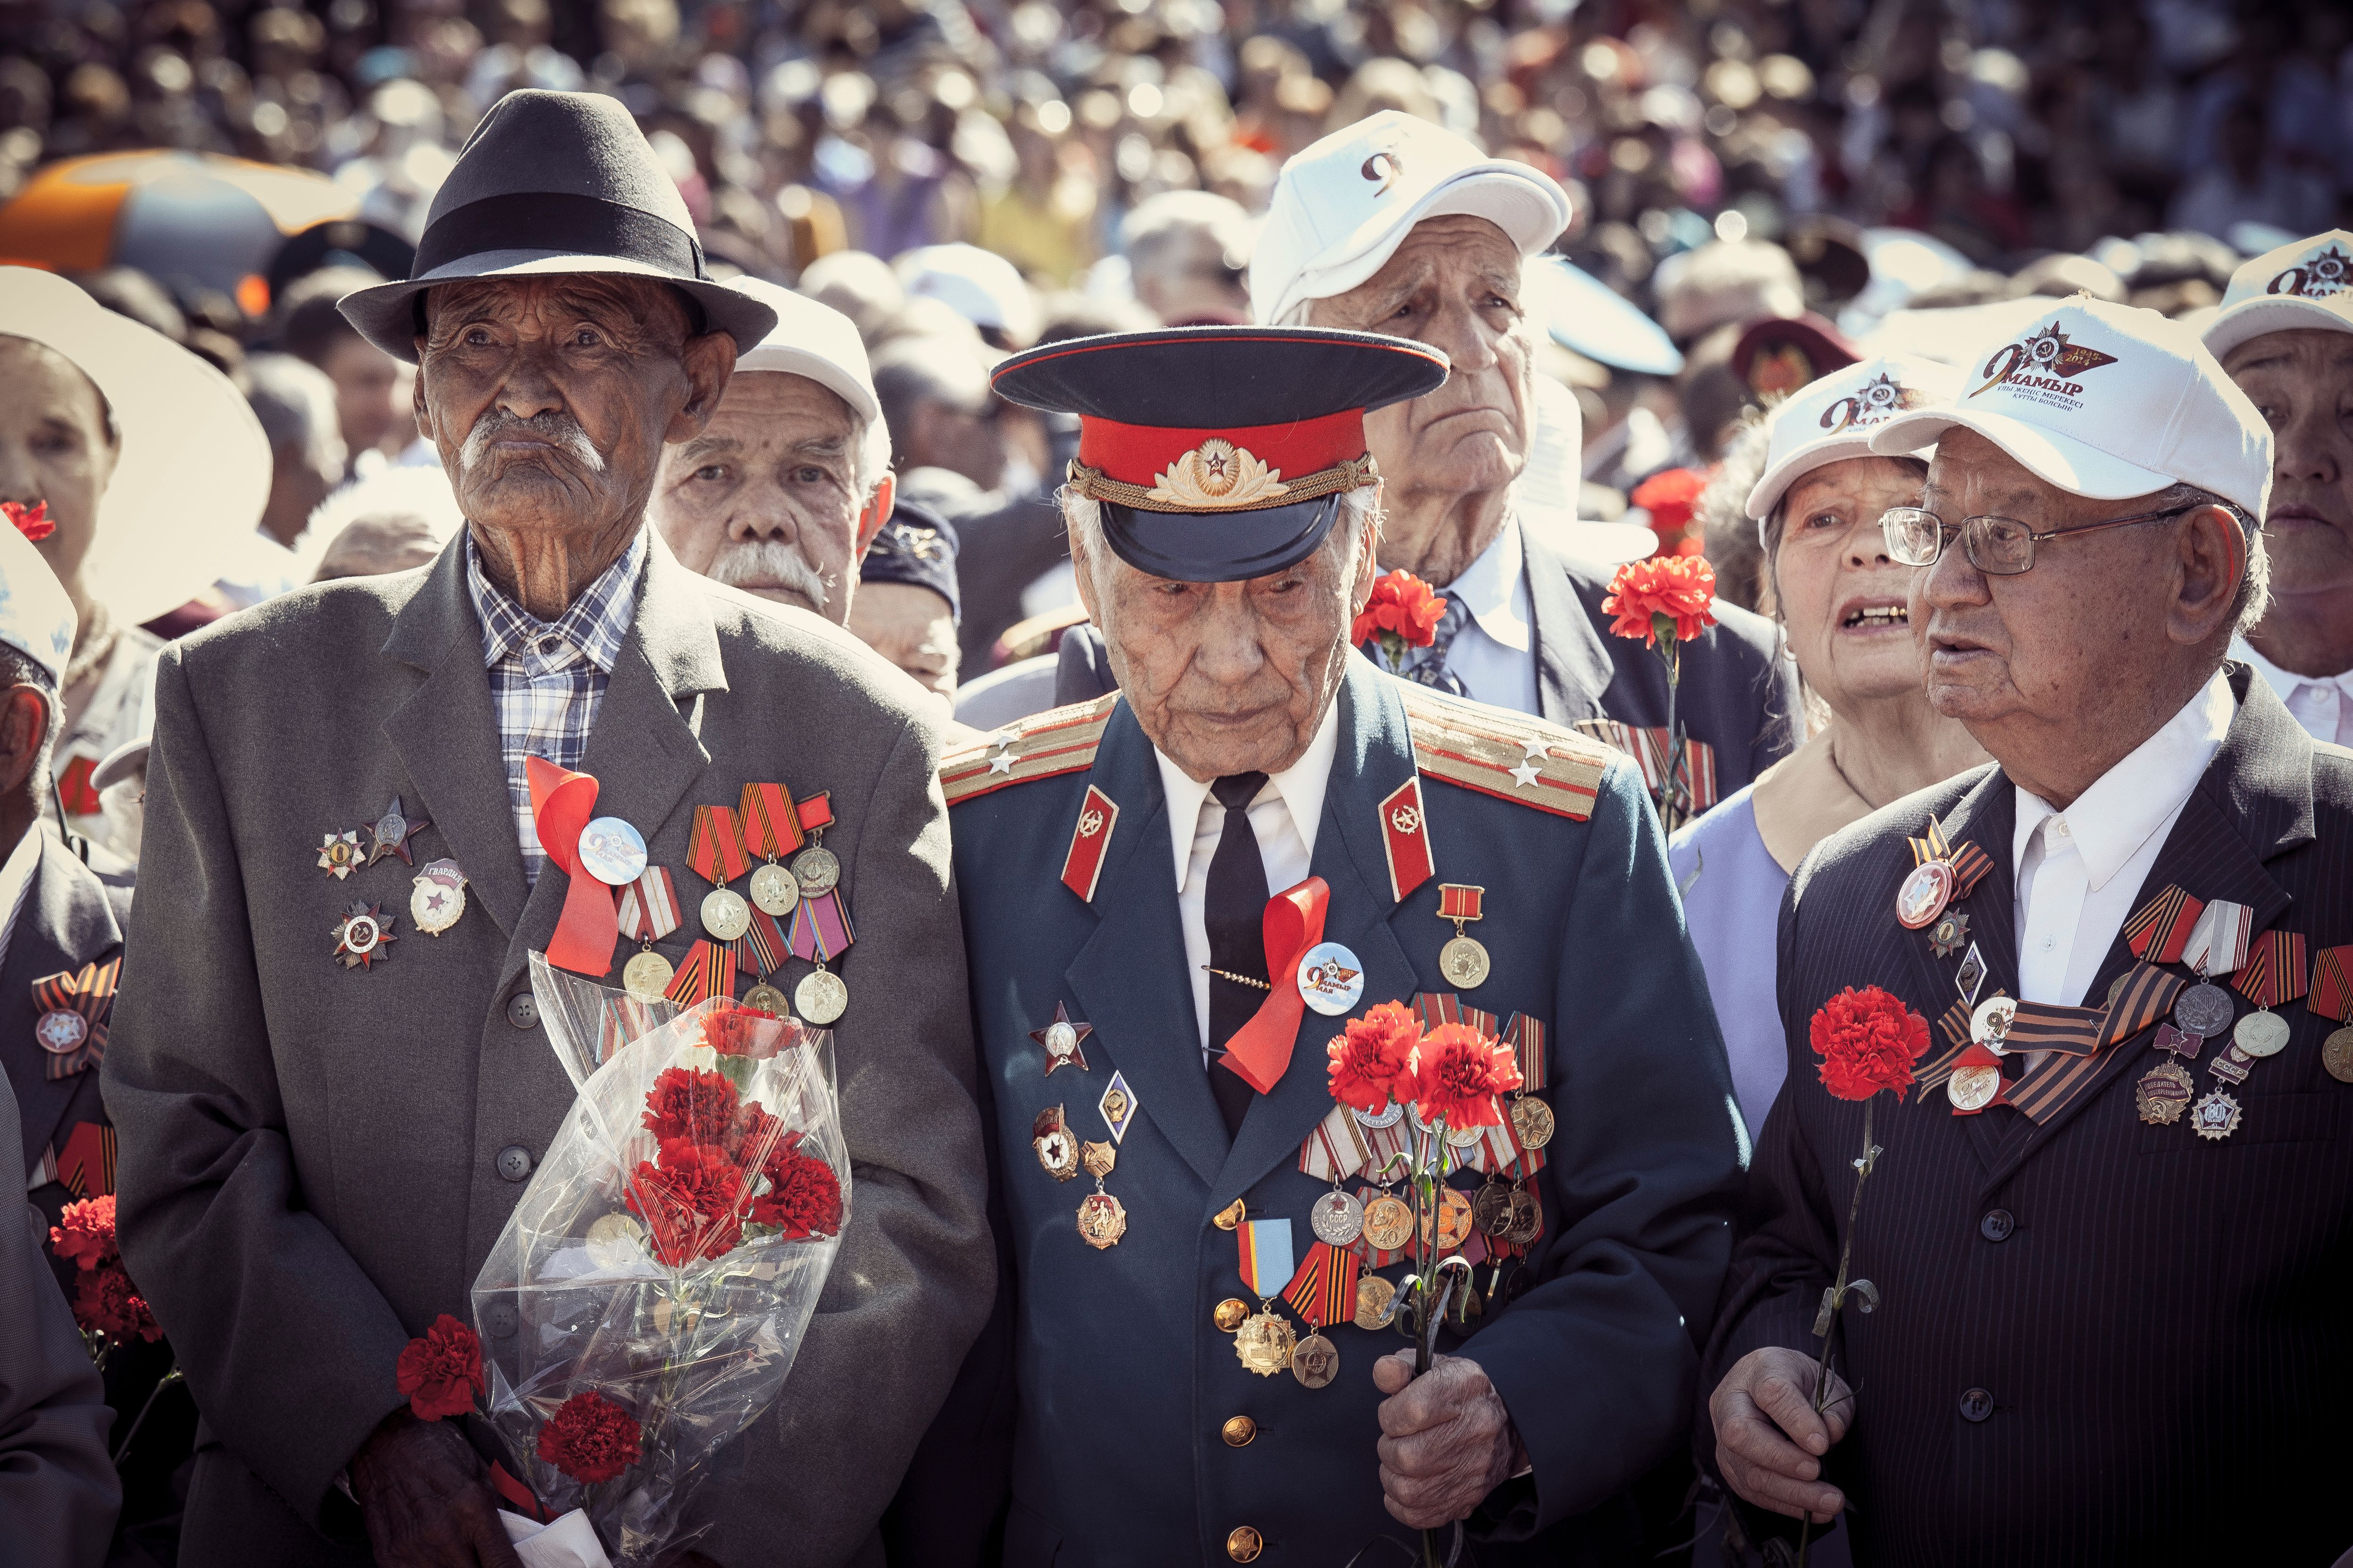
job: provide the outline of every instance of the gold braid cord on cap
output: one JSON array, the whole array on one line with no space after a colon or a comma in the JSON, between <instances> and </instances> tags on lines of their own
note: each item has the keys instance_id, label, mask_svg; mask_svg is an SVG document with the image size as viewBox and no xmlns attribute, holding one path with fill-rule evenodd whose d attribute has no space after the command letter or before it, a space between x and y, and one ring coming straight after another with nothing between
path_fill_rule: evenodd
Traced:
<instances>
[{"instance_id":1,"label":"gold braid cord on cap","mask_svg":"<svg viewBox=\"0 0 2353 1568\"><path fill-rule=\"evenodd\" d=\"M1214 438L1177 458L1149 488L1117 480L1072 458L1067 471L1071 486L1082 495L1140 510L1172 513L1254 510L1307 500L1375 483L1379 475L1370 454L1288 482L1247 450Z\"/></svg>"}]
</instances>

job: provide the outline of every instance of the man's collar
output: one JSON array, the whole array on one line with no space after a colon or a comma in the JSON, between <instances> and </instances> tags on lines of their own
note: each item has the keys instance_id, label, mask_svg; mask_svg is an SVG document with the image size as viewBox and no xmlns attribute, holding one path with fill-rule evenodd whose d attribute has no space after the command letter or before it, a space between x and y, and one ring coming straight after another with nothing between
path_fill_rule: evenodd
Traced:
<instances>
[{"instance_id":1,"label":"man's collar","mask_svg":"<svg viewBox=\"0 0 2353 1568\"><path fill-rule=\"evenodd\" d=\"M1521 525L1516 513L1507 513L1495 539L1444 590L1462 601L1471 618L1493 640L1514 652L1526 652L1533 647L1533 631L1525 597L1524 558Z\"/></svg>"},{"instance_id":2,"label":"man's collar","mask_svg":"<svg viewBox=\"0 0 2353 1568\"><path fill-rule=\"evenodd\" d=\"M1326 791L1336 755L1339 704L1335 693L1305 752L1291 767L1270 775L1312 860ZM1166 806L1176 886L1181 889L1187 875L1203 804L1209 795L1210 782L1194 780L1156 747L1153 749Z\"/></svg>"},{"instance_id":3,"label":"man's collar","mask_svg":"<svg viewBox=\"0 0 2353 1568\"><path fill-rule=\"evenodd\" d=\"M2284 704L2302 685L2336 686L2348 698L2353 698L2353 668L2330 676L2307 676L2284 669L2263 655L2242 635L2233 634L2229 657L2247 664L2271 687Z\"/></svg>"},{"instance_id":4,"label":"man's collar","mask_svg":"<svg viewBox=\"0 0 2353 1568\"><path fill-rule=\"evenodd\" d=\"M523 657L531 647L551 635L565 646L550 663L562 663L564 650L577 651L609 676L628 634L648 548L649 527L641 523L627 550L581 593L554 622L540 621L487 575L470 533L465 538L466 584L480 624L484 664L491 666L509 657Z\"/></svg>"},{"instance_id":5,"label":"man's collar","mask_svg":"<svg viewBox=\"0 0 2353 1568\"><path fill-rule=\"evenodd\" d=\"M2227 679L2219 670L2170 720L2090 785L2063 813L2021 786L2018 790L2012 848L2013 874L2021 868L2026 851L2052 816L2064 816L2070 839L2084 861L2088 887L2095 891L2105 886L2189 798L2226 739L2238 708Z\"/></svg>"}]
</instances>

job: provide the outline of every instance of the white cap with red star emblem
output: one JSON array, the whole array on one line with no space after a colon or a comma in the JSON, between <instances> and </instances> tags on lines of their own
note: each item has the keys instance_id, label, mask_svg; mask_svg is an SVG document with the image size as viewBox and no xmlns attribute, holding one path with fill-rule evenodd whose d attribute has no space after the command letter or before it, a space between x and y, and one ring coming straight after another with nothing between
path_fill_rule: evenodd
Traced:
<instances>
[{"instance_id":1,"label":"white cap with red star emblem","mask_svg":"<svg viewBox=\"0 0 2353 1568\"><path fill-rule=\"evenodd\" d=\"M2207 349L2219 359L2255 337L2280 331L2316 330L2353 332L2353 232L2337 229L2281 247L2244 262L2233 272L2218 312L2206 325L2201 337Z\"/></svg>"}]
</instances>

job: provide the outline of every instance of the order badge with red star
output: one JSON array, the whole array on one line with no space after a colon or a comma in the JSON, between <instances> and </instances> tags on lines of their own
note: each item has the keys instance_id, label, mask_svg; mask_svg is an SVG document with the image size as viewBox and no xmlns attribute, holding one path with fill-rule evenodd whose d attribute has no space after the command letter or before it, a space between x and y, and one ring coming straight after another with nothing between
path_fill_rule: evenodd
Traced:
<instances>
[{"instance_id":1,"label":"order badge with red star","mask_svg":"<svg viewBox=\"0 0 2353 1568\"><path fill-rule=\"evenodd\" d=\"M391 928L393 922L381 915L381 906L354 901L330 929L336 941L332 956L347 968L368 969L374 961L386 955L385 950L396 940Z\"/></svg>"},{"instance_id":2,"label":"order badge with red star","mask_svg":"<svg viewBox=\"0 0 2353 1568\"><path fill-rule=\"evenodd\" d=\"M454 859L445 858L427 863L413 879L411 904L412 921L419 931L437 936L453 927L466 908L464 888L468 879Z\"/></svg>"}]
</instances>

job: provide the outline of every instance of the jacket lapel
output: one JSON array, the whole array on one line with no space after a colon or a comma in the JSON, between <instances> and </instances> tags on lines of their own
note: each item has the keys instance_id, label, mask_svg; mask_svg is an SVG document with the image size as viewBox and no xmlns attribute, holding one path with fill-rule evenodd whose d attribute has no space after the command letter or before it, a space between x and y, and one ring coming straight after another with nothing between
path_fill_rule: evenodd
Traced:
<instances>
[{"instance_id":1,"label":"jacket lapel","mask_svg":"<svg viewBox=\"0 0 2353 1568\"><path fill-rule=\"evenodd\" d=\"M122 935L107 900L102 884L46 829L37 825L31 831L41 836L41 853L8 939L5 963L0 963L0 1028L6 1030L5 1058L10 1085L17 1099L27 1172L38 1169L42 1154L56 1143L59 1125L90 1069L52 1081L46 1077L46 1057L32 1033L37 1015L31 994L35 982L63 971L76 970L119 946Z\"/></svg>"},{"instance_id":2,"label":"jacket lapel","mask_svg":"<svg viewBox=\"0 0 2353 1568\"><path fill-rule=\"evenodd\" d=\"M1565 561L1515 517L1506 525L1521 528L1525 572L1530 593L1541 718L1566 728L1579 720L1604 717L1601 697L1613 679L1614 668L1599 634L1570 584Z\"/></svg>"},{"instance_id":3,"label":"jacket lapel","mask_svg":"<svg viewBox=\"0 0 2353 1568\"><path fill-rule=\"evenodd\" d=\"M1153 749L1124 700L1114 706L1088 780L1121 807L1090 907L1100 923L1065 971L1081 1016L1095 1026L1088 1048L1100 1048L1134 1089L1139 1116L1154 1124L1205 1184L1214 1183L1228 1158L1228 1136L1205 1073L1170 854L1169 825ZM1050 897L1076 897L1059 886Z\"/></svg>"}]
</instances>

